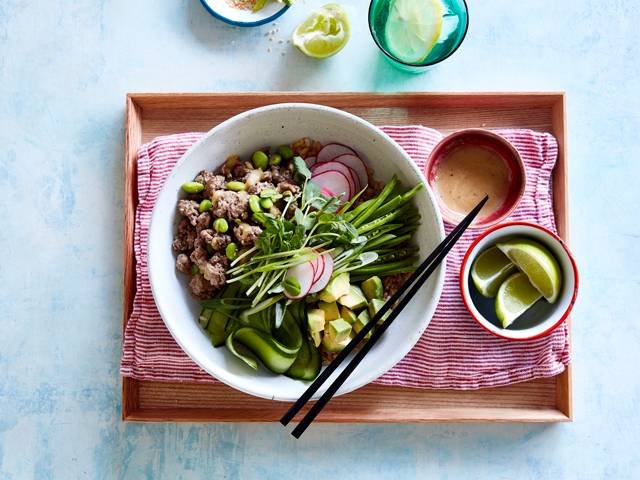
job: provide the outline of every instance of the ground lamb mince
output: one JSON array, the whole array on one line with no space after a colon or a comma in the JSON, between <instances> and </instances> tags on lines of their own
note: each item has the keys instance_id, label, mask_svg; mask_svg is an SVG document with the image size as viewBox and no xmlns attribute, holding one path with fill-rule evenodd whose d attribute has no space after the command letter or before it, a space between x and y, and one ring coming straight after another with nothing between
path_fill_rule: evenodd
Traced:
<instances>
[{"instance_id":1,"label":"ground lamb mince","mask_svg":"<svg viewBox=\"0 0 640 480\"><path fill-rule=\"evenodd\" d=\"M255 168L250 162L244 162L238 155L232 155L225 162L219 171L202 171L193 180L205 186L203 191L196 194L188 194L177 202L178 224L171 248L176 252L176 270L190 276L188 287L193 296L199 299L212 298L226 283L226 272L230 263L224 251L230 243L235 243L240 252L253 246L262 232L262 226L252 220L252 213L249 207L249 195L259 195L264 189L272 189L279 193L289 192L294 195L300 193L300 187L295 180L293 166L290 162L283 161L280 165L272 165L263 170ZM304 158L317 155L323 145L305 137L293 143L291 147L295 154ZM229 229L223 233L217 232L213 227L213 222L219 218L226 219ZM245 183L245 191L232 191L225 186L232 181ZM206 199L212 202L211 210L204 212L199 211L200 203ZM276 216L281 215L281 210L275 205L266 212ZM289 208L289 214L295 209Z\"/></svg>"}]
</instances>

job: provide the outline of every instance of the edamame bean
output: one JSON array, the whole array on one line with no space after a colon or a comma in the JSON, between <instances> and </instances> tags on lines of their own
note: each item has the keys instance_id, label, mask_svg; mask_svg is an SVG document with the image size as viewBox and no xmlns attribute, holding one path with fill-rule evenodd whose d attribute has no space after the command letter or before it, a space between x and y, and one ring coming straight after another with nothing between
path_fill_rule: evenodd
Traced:
<instances>
[{"instance_id":1,"label":"edamame bean","mask_svg":"<svg viewBox=\"0 0 640 480\"><path fill-rule=\"evenodd\" d=\"M234 260L237 256L237 245L234 243L230 243L226 246L225 253L226 255L229 260Z\"/></svg>"},{"instance_id":2,"label":"edamame bean","mask_svg":"<svg viewBox=\"0 0 640 480\"><path fill-rule=\"evenodd\" d=\"M202 213L207 211L211 209L212 207L212 202L210 201L211 200L205 199L201 201L199 207L199 212Z\"/></svg>"},{"instance_id":3,"label":"edamame bean","mask_svg":"<svg viewBox=\"0 0 640 480\"><path fill-rule=\"evenodd\" d=\"M252 215L252 220L257 223L259 223L263 225L265 225L267 217L263 212L259 212Z\"/></svg>"},{"instance_id":4,"label":"edamame bean","mask_svg":"<svg viewBox=\"0 0 640 480\"><path fill-rule=\"evenodd\" d=\"M226 188L230 190L238 192L239 191L244 191L246 187L245 183L244 182L236 181L231 181L226 184Z\"/></svg>"},{"instance_id":5,"label":"edamame bean","mask_svg":"<svg viewBox=\"0 0 640 480\"><path fill-rule=\"evenodd\" d=\"M291 147L287 145L282 145L277 148L277 152L282 158L286 160L291 159L294 155L293 151Z\"/></svg>"},{"instance_id":6,"label":"edamame bean","mask_svg":"<svg viewBox=\"0 0 640 480\"><path fill-rule=\"evenodd\" d=\"M224 233L228 231L228 225L227 221L223 218L219 218L214 221L213 226L214 230L219 233Z\"/></svg>"},{"instance_id":7,"label":"edamame bean","mask_svg":"<svg viewBox=\"0 0 640 480\"><path fill-rule=\"evenodd\" d=\"M191 267L191 274L194 275L198 274L200 271L198 265L194 264Z\"/></svg>"},{"instance_id":8,"label":"edamame bean","mask_svg":"<svg viewBox=\"0 0 640 480\"><path fill-rule=\"evenodd\" d=\"M260 199L259 203L261 207L267 210L271 208L273 205L273 201L269 198L262 198L264 199Z\"/></svg>"},{"instance_id":9,"label":"edamame bean","mask_svg":"<svg viewBox=\"0 0 640 480\"><path fill-rule=\"evenodd\" d=\"M261 202L258 196L256 195L250 195L249 198L249 206L252 212L257 213L262 211L261 208Z\"/></svg>"},{"instance_id":10,"label":"edamame bean","mask_svg":"<svg viewBox=\"0 0 640 480\"><path fill-rule=\"evenodd\" d=\"M269 160L269 158L265 152L259 150L255 152L254 152L252 156L252 160L255 167L259 168L264 169L268 166Z\"/></svg>"},{"instance_id":11,"label":"edamame bean","mask_svg":"<svg viewBox=\"0 0 640 480\"><path fill-rule=\"evenodd\" d=\"M280 154L276 153L274 154L272 154L269 159L269 165L276 166L274 165L278 165L281 163L282 157Z\"/></svg>"},{"instance_id":12,"label":"edamame bean","mask_svg":"<svg viewBox=\"0 0 640 480\"><path fill-rule=\"evenodd\" d=\"M274 189L270 188L266 188L262 190L261 189L260 196L262 198L268 198L277 195L277 191Z\"/></svg>"},{"instance_id":13,"label":"edamame bean","mask_svg":"<svg viewBox=\"0 0 640 480\"><path fill-rule=\"evenodd\" d=\"M204 190L205 186L201 183L193 181L192 182L188 182L183 184L181 188L187 193L198 193Z\"/></svg>"}]
</instances>

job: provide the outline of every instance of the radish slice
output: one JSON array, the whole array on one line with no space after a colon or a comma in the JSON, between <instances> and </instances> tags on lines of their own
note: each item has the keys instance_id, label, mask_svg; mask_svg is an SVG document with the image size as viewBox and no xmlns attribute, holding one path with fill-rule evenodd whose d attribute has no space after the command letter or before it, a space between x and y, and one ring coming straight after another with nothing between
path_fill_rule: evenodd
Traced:
<instances>
[{"instance_id":1,"label":"radish slice","mask_svg":"<svg viewBox=\"0 0 640 480\"><path fill-rule=\"evenodd\" d=\"M354 150L344 145L336 143L328 144L321 149L317 156L317 163L321 163L329 161L341 155L347 154L356 155Z\"/></svg>"},{"instance_id":2,"label":"radish slice","mask_svg":"<svg viewBox=\"0 0 640 480\"><path fill-rule=\"evenodd\" d=\"M351 190L350 183L346 175L339 171L332 170L312 176L312 181L318 185L323 193L328 194L335 197L344 193L347 197L342 199L345 200L350 199L354 194Z\"/></svg>"},{"instance_id":3,"label":"radish slice","mask_svg":"<svg viewBox=\"0 0 640 480\"><path fill-rule=\"evenodd\" d=\"M284 293L288 298L296 300L302 298L308 294L313 284L314 272L310 261L295 266L288 269L285 277L285 281L290 278L296 278L300 285L300 292L296 295L292 295L285 289Z\"/></svg>"},{"instance_id":4,"label":"radish slice","mask_svg":"<svg viewBox=\"0 0 640 480\"><path fill-rule=\"evenodd\" d=\"M308 157L304 159L307 166L310 168L316 164L317 162L317 157L313 156L312 157Z\"/></svg>"},{"instance_id":5,"label":"radish slice","mask_svg":"<svg viewBox=\"0 0 640 480\"><path fill-rule=\"evenodd\" d=\"M316 259L315 259L308 262L312 265L311 266L313 272L312 283L315 281L317 272L318 265L317 264Z\"/></svg>"},{"instance_id":6,"label":"radish slice","mask_svg":"<svg viewBox=\"0 0 640 480\"><path fill-rule=\"evenodd\" d=\"M355 155L348 155L342 155L333 159L333 161L342 163L349 167L355 171L358 177L361 187L368 185L368 172L365 164L360 158Z\"/></svg>"},{"instance_id":7,"label":"radish slice","mask_svg":"<svg viewBox=\"0 0 640 480\"><path fill-rule=\"evenodd\" d=\"M313 283L317 282L323 274L325 266L324 255L320 255L317 257L311 262L315 264L315 266L313 282Z\"/></svg>"},{"instance_id":8,"label":"radish slice","mask_svg":"<svg viewBox=\"0 0 640 480\"><path fill-rule=\"evenodd\" d=\"M342 163L334 161L314 165L311 169L313 176L322 173L333 170L338 171L342 173L346 176L349 181L352 192L356 192L360 190L359 187L359 180L357 175L355 171L346 165Z\"/></svg>"},{"instance_id":9,"label":"radish slice","mask_svg":"<svg viewBox=\"0 0 640 480\"><path fill-rule=\"evenodd\" d=\"M326 287L330 280L333 272L333 259L330 254L324 253L322 256L324 262L324 266L323 271L319 279L313 283L308 293L316 293L322 290Z\"/></svg>"}]
</instances>

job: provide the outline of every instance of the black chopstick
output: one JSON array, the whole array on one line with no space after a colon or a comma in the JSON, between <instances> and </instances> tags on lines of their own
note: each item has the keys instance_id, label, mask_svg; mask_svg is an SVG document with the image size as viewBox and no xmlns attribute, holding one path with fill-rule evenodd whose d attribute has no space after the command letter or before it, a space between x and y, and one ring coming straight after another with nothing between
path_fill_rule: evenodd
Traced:
<instances>
[{"instance_id":1,"label":"black chopstick","mask_svg":"<svg viewBox=\"0 0 640 480\"><path fill-rule=\"evenodd\" d=\"M417 269L424 272L411 286L414 276L410 277L399 290L401 295L406 292L403 298L391 311L389 315L368 340L315 404L311 408L292 432L293 437L299 438L306 429L351 374L382 335L439 265L473 220L489 197L485 197L467 216ZM369 331L384 314L383 310L389 310L394 303L392 297L378 313L367 326ZM438 252L432 260L436 251Z\"/></svg>"},{"instance_id":2,"label":"black chopstick","mask_svg":"<svg viewBox=\"0 0 640 480\"><path fill-rule=\"evenodd\" d=\"M372 336L341 374L335 382L307 414L301 423L293 430L293 435L298 438L346 379L364 356L393 321L415 293L437 267L455 243L477 215L488 199L486 196L436 248L391 297L369 322L321 373L280 420L283 425L287 425L344 360L384 316L408 289L409 292L398 306L392 310L389 316ZM419 280L415 286L410 286L415 280ZM359 360L354 364L354 362L359 356ZM338 382L338 386L333 387ZM421 277L424 271L425 275Z\"/></svg>"}]
</instances>

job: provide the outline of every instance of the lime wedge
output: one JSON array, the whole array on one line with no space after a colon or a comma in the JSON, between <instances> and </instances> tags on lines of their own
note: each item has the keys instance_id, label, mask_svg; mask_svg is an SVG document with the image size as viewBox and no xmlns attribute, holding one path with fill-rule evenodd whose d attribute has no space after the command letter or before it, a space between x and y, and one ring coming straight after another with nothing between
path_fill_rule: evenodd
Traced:
<instances>
[{"instance_id":1,"label":"lime wedge","mask_svg":"<svg viewBox=\"0 0 640 480\"><path fill-rule=\"evenodd\" d=\"M517 238L504 243L495 244L528 278L531 283L545 298L549 303L553 303L557 300L560 290L562 282L562 275L558 262L550 252L541 244L532 240L525 238Z\"/></svg>"},{"instance_id":2,"label":"lime wedge","mask_svg":"<svg viewBox=\"0 0 640 480\"><path fill-rule=\"evenodd\" d=\"M509 277L501 285L496 296L495 307L497 316L501 323L503 328L507 328L510 325L521 315L537 301L542 297L541 293L530 283L526 275L522 272L518 272Z\"/></svg>"},{"instance_id":3,"label":"lime wedge","mask_svg":"<svg viewBox=\"0 0 640 480\"><path fill-rule=\"evenodd\" d=\"M440 36L443 21L444 7L441 0L392 0L390 5L389 14L385 27L385 39L390 53L404 62L415 64L422 62L431 52Z\"/></svg>"},{"instance_id":4,"label":"lime wedge","mask_svg":"<svg viewBox=\"0 0 640 480\"><path fill-rule=\"evenodd\" d=\"M328 4L316 10L303 22L296 28L293 34L292 39L293 44L303 53L307 56L320 59L329 57L340 51L346 44L350 37L350 26L347 15L343 8L336 4Z\"/></svg>"},{"instance_id":5,"label":"lime wedge","mask_svg":"<svg viewBox=\"0 0 640 480\"><path fill-rule=\"evenodd\" d=\"M471 269L471 277L478 291L485 297L492 297L496 296L499 287L508 276L517 271L516 266L496 247L494 246L480 253L474 262Z\"/></svg>"}]
</instances>

